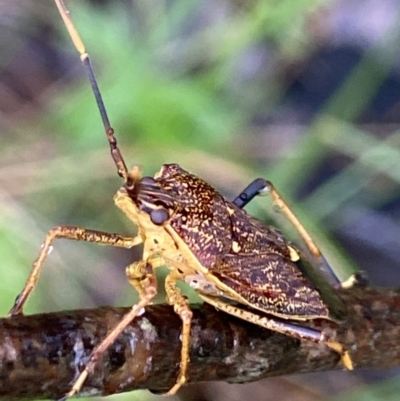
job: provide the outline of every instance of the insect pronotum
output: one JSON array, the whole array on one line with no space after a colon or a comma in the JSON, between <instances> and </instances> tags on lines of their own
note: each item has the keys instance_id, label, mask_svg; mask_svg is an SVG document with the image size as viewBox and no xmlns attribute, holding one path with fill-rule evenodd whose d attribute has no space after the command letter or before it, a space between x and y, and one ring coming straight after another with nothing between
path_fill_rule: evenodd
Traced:
<instances>
[{"instance_id":1,"label":"insect pronotum","mask_svg":"<svg viewBox=\"0 0 400 401\"><path fill-rule=\"evenodd\" d=\"M66 398L71 397L78 393L100 356L134 318L140 315L157 293L155 269L165 264L170 270L165 280L166 299L182 320L182 342L180 367L176 382L167 394L173 394L186 382L189 363L191 312L188 302L176 285L177 281L185 282L195 289L203 300L222 311L266 328L305 340L324 343L339 353L343 364L350 370L353 366L349 355L342 345L324 333L301 324L301 321L315 319L342 320L346 310L332 287L322 285L320 281L307 273L310 268L307 259L274 228L261 224L241 209L258 194L268 193L297 230L315 259L321 261L323 256L312 239L271 183L263 179L256 179L231 202L226 199L209 184L175 164L165 164L154 177L142 177L138 166L128 169L119 149L84 45L62 0L54 0L57 6L88 75L101 116L114 162L124 182L114 197L115 203L138 228L138 233L134 238L79 227L57 226L49 231L25 285L10 311L9 316L22 314L24 305L35 287L42 267L55 238L66 238L128 248L143 244L143 258L127 267L126 272L129 281L139 293L139 300L93 352L85 368L74 382Z\"/></svg>"}]
</instances>

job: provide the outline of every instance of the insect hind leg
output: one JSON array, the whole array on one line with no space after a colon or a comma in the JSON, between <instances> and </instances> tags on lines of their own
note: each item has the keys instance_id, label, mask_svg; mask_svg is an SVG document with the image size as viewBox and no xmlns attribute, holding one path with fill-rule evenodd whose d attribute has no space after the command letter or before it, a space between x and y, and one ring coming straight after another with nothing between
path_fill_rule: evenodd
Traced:
<instances>
[{"instance_id":1,"label":"insect hind leg","mask_svg":"<svg viewBox=\"0 0 400 401\"><path fill-rule=\"evenodd\" d=\"M223 301L218 298L202 294L198 294L204 301L220 310L261 327L303 340L305 340L317 343L323 343L340 355L342 364L349 370L353 370L354 368L353 363L349 354L340 343L329 338L321 331L309 327L301 326L278 318L258 314L240 307L240 305L231 304Z\"/></svg>"},{"instance_id":2,"label":"insect hind leg","mask_svg":"<svg viewBox=\"0 0 400 401\"><path fill-rule=\"evenodd\" d=\"M322 254L312 238L277 191L272 183L261 178L258 178L251 183L241 192L239 196L234 199L233 203L242 208L258 195L262 195L271 194L275 203L284 214L298 232L312 255L316 258L321 258Z\"/></svg>"},{"instance_id":3,"label":"insect hind leg","mask_svg":"<svg viewBox=\"0 0 400 401\"><path fill-rule=\"evenodd\" d=\"M328 281L335 288L349 288L355 285L360 286L367 286L367 278L363 272L357 272L345 281L340 280L340 279L326 260L324 256L308 232L279 193L271 182L261 178L257 178L246 187L233 201L234 204L240 208L244 208L247 204L257 196L270 194L272 197L274 202L279 208L297 231L303 240L308 250L317 262Z\"/></svg>"}]
</instances>

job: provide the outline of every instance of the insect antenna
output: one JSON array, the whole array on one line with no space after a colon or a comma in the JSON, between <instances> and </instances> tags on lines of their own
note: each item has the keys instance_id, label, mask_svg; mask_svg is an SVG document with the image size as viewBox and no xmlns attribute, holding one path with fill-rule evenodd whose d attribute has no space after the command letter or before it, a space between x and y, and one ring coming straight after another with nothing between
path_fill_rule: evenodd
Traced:
<instances>
[{"instance_id":1,"label":"insect antenna","mask_svg":"<svg viewBox=\"0 0 400 401\"><path fill-rule=\"evenodd\" d=\"M79 54L87 75L99 110L110 148L111 154L117 169L119 175L124 179L127 189L133 189L136 183L140 178L137 167L136 169L134 168L131 173L127 168L124 160L117 144L117 141L114 135L114 130L111 126L108 116L101 94L91 63L90 59L83 42L69 14L69 12L64 3L63 0L55 0L57 7L67 29L73 43Z\"/></svg>"}]
</instances>

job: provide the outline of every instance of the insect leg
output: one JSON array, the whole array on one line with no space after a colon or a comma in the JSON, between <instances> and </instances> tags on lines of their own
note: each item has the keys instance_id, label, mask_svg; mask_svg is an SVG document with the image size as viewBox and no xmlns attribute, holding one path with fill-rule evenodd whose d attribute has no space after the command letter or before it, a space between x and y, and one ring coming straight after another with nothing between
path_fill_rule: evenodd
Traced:
<instances>
[{"instance_id":1,"label":"insect leg","mask_svg":"<svg viewBox=\"0 0 400 401\"><path fill-rule=\"evenodd\" d=\"M245 207L248 203L258 195L271 194L275 203L280 209L298 232L303 240L312 256L315 258L325 276L332 286L336 288L349 288L354 285L361 286L367 286L367 278L363 272L357 272L345 281L341 281L329 264L316 244L310 235L275 188L272 183L259 177L249 184L233 201L234 204L241 208Z\"/></svg>"},{"instance_id":2,"label":"insect leg","mask_svg":"<svg viewBox=\"0 0 400 401\"><path fill-rule=\"evenodd\" d=\"M343 345L336 341L329 339L323 332L307 327L300 326L278 318L261 315L245 309L240 308L240 305L232 305L218 298L199 293L199 295L204 301L229 314L264 328L271 330L297 338L301 340L306 340L318 343L323 343L335 351L341 356L341 360L344 366L349 370L353 370L353 363L348 352L344 349Z\"/></svg>"},{"instance_id":3,"label":"insect leg","mask_svg":"<svg viewBox=\"0 0 400 401\"><path fill-rule=\"evenodd\" d=\"M137 280L141 289L139 302L132 307L132 308L112 330L108 333L106 337L97 348L94 349L86 366L74 383L70 392L66 394L63 400L72 397L78 393L81 389L90 372L93 370L97 362L110 345L114 343L117 338L130 323L144 312L144 308L149 305L157 293L157 283L153 268L150 262L146 261L142 261L131 265L127 268L127 274L129 279Z\"/></svg>"},{"instance_id":4,"label":"insect leg","mask_svg":"<svg viewBox=\"0 0 400 401\"><path fill-rule=\"evenodd\" d=\"M181 293L179 289L176 285L176 281L182 277L174 270L165 278L165 288L167 295L167 302L174 307L174 311L180 316L183 326L182 325L181 341L182 343L180 369L179 374L175 384L165 395L172 395L176 393L180 387L186 383L187 379L187 370L189 362L190 340L190 334L191 322L193 314L190 308L187 300Z\"/></svg>"},{"instance_id":5,"label":"insect leg","mask_svg":"<svg viewBox=\"0 0 400 401\"><path fill-rule=\"evenodd\" d=\"M244 208L247 204L257 196L261 194L265 189L265 185L266 181L261 178L257 178L259 179L256 179L247 186L233 201L234 204L240 208Z\"/></svg>"},{"instance_id":6,"label":"insect leg","mask_svg":"<svg viewBox=\"0 0 400 401\"><path fill-rule=\"evenodd\" d=\"M302 238L311 254L316 258L321 258L322 254L310 235L277 191L271 182L258 178L242 191L240 195L233 201L238 207L242 208L258 195L271 194L275 203L280 209L298 232Z\"/></svg>"},{"instance_id":7,"label":"insect leg","mask_svg":"<svg viewBox=\"0 0 400 401\"><path fill-rule=\"evenodd\" d=\"M9 312L8 316L23 314L23 307L32 291L33 291L37 283L41 269L48 254L50 253L54 239L58 238L62 238L80 241L92 242L107 245L130 248L141 243L143 239L139 236L133 237L124 237L120 235L107 233L78 227L64 226L57 226L50 230L46 236L38 257L34 262L29 276L23 289L16 299L13 306Z\"/></svg>"},{"instance_id":8,"label":"insect leg","mask_svg":"<svg viewBox=\"0 0 400 401\"><path fill-rule=\"evenodd\" d=\"M187 378L187 371L189 362L190 340L190 335L191 321L193 314L189 306L187 299L181 294L180 289L176 287L176 282L179 280L185 281L182 273L187 267L184 263L164 257L158 254L152 254L149 258L154 269L161 266L167 265L171 270L165 279L165 289L167 296L167 302L173 306L175 313L179 315L182 321L181 343L182 341L180 369L178 377L175 384L165 395L172 395L176 393L182 385L186 384ZM128 271L131 267L128 267L127 271L128 278L130 282L137 290L139 294L143 291L139 276Z\"/></svg>"},{"instance_id":9,"label":"insect leg","mask_svg":"<svg viewBox=\"0 0 400 401\"><path fill-rule=\"evenodd\" d=\"M182 341L180 368L177 380L174 386L166 393L163 395L173 395L187 382L187 371L190 359L190 334L191 322L193 314L189 306L188 300L181 293L180 289L176 286L176 282L180 280L184 281L184 272L187 268L186 264L172 259L166 258L158 254L152 254L149 258L154 269L155 268L166 265L170 268L170 272L165 279L165 289L167 296L167 300L168 304L172 305L175 313L179 315L182 321L181 343ZM139 284L136 278L130 278L129 280L134 287L140 291Z\"/></svg>"}]
</instances>

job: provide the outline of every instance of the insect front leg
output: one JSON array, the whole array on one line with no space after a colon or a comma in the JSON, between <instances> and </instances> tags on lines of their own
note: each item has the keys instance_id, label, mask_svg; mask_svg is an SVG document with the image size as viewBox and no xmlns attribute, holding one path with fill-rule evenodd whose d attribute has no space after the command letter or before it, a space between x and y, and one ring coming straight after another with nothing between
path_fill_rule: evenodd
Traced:
<instances>
[{"instance_id":1,"label":"insect front leg","mask_svg":"<svg viewBox=\"0 0 400 401\"><path fill-rule=\"evenodd\" d=\"M298 325L292 323L278 318L258 314L255 312L241 308L240 305L231 304L218 298L201 293L199 295L204 301L229 314L264 328L271 330L297 338L301 340L306 340L318 343L324 343L340 355L343 364L349 371L354 369L353 363L349 354L339 342L330 339L322 332L311 328Z\"/></svg>"},{"instance_id":2,"label":"insect front leg","mask_svg":"<svg viewBox=\"0 0 400 401\"><path fill-rule=\"evenodd\" d=\"M79 227L65 226L57 226L50 230L47 234L43 243L39 254L37 258L34 262L29 276L23 289L16 299L13 306L9 312L8 316L18 315L23 313L23 307L32 291L33 291L37 283L41 269L47 256L51 251L53 241L57 238L61 238L79 241L93 242L96 243L120 247L130 248L141 243L143 239L139 236L133 237L126 237L116 234L107 233L99 231L91 230Z\"/></svg>"},{"instance_id":3,"label":"insect front leg","mask_svg":"<svg viewBox=\"0 0 400 401\"><path fill-rule=\"evenodd\" d=\"M130 265L127 269L127 275L130 282L134 284L135 288L140 288L139 294L140 298L139 302L132 307L132 308L112 330L108 333L106 337L97 348L94 349L87 364L74 383L71 390L62 400L72 397L79 392L88 376L93 370L97 362L110 345L114 343L117 338L130 323L144 312L144 308L149 305L157 294L157 281L154 272L154 268L151 263L149 257L149 261L143 261Z\"/></svg>"}]
</instances>

